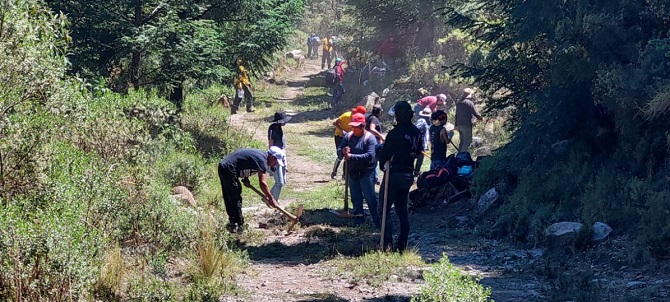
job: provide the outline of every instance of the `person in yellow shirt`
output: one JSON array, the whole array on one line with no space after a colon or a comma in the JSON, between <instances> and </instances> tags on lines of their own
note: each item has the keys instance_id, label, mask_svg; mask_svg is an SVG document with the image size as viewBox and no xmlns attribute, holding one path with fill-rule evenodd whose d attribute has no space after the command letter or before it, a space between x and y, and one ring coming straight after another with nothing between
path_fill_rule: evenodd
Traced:
<instances>
[{"instance_id":1,"label":"person in yellow shirt","mask_svg":"<svg viewBox=\"0 0 670 302\"><path fill-rule=\"evenodd\" d=\"M332 37L331 35L327 35L322 41L322 60L321 67L323 70L327 62L328 69L332 68L331 67L332 55L333 48L332 41Z\"/></svg>"},{"instance_id":2,"label":"person in yellow shirt","mask_svg":"<svg viewBox=\"0 0 670 302\"><path fill-rule=\"evenodd\" d=\"M246 99L246 108L247 112L254 112L255 110L253 104L253 96L251 90L252 85L247 71L243 64L243 60L239 59L237 61L238 72L234 79L234 84L236 91L234 101L231 107L231 114L236 114L240 104L243 98Z\"/></svg>"},{"instance_id":3,"label":"person in yellow shirt","mask_svg":"<svg viewBox=\"0 0 670 302\"><path fill-rule=\"evenodd\" d=\"M335 133L334 138L336 150L339 147L344 138L345 133L352 131L352 127L348 124L351 122L351 118L353 114L357 113L366 114L366 108L360 105L355 108L342 114L332 123L335 128ZM338 157L335 162L331 174L331 179L335 179L337 176L337 172L341 163L342 159Z\"/></svg>"}]
</instances>

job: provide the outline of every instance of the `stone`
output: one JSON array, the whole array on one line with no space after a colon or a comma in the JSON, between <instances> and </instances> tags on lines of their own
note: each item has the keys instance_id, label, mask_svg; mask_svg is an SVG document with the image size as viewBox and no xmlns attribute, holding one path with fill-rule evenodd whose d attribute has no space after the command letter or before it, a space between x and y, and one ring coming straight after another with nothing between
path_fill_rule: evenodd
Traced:
<instances>
[{"instance_id":1,"label":"stone","mask_svg":"<svg viewBox=\"0 0 670 302\"><path fill-rule=\"evenodd\" d=\"M630 289L641 288L646 286L647 285L646 282L640 281L631 281L627 283L627 288Z\"/></svg>"},{"instance_id":2,"label":"stone","mask_svg":"<svg viewBox=\"0 0 670 302\"><path fill-rule=\"evenodd\" d=\"M474 136L473 138L472 136L472 146L476 148L482 147L484 144L484 140L483 138L478 136Z\"/></svg>"},{"instance_id":3,"label":"stone","mask_svg":"<svg viewBox=\"0 0 670 302\"><path fill-rule=\"evenodd\" d=\"M183 186L177 186L172 188L172 195L177 198L186 201L190 206L194 207L198 206L192 194L189 189Z\"/></svg>"},{"instance_id":4,"label":"stone","mask_svg":"<svg viewBox=\"0 0 670 302\"><path fill-rule=\"evenodd\" d=\"M595 222L593 226L593 231L592 240L595 241L601 241L607 238L612 231L612 228L606 224L602 222Z\"/></svg>"},{"instance_id":5,"label":"stone","mask_svg":"<svg viewBox=\"0 0 670 302\"><path fill-rule=\"evenodd\" d=\"M479 198L477 205L476 215L478 216L483 214L490 209L491 206L499 199L499 195L495 188L492 188L489 190Z\"/></svg>"},{"instance_id":6,"label":"stone","mask_svg":"<svg viewBox=\"0 0 670 302\"><path fill-rule=\"evenodd\" d=\"M559 222L551 225L545 230L545 234L549 236L554 236L558 237L578 232L583 226L583 223L573 222Z\"/></svg>"}]
</instances>

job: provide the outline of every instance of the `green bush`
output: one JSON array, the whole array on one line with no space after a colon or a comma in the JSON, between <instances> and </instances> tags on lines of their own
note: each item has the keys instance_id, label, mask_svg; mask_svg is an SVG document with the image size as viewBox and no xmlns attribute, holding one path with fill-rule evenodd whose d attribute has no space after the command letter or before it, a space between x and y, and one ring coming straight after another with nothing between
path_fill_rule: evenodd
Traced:
<instances>
[{"instance_id":1,"label":"green bush","mask_svg":"<svg viewBox=\"0 0 670 302\"><path fill-rule=\"evenodd\" d=\"M433 266L432 270L426 272L424 277L426 284L421 287L420 296L412 298L412 301L421 302L467 302L488 301L491 291L489 288L485 288L470 276L462 275L449 261L447 256L443 255L439 262Z\"/></svg>"}]
</instances>

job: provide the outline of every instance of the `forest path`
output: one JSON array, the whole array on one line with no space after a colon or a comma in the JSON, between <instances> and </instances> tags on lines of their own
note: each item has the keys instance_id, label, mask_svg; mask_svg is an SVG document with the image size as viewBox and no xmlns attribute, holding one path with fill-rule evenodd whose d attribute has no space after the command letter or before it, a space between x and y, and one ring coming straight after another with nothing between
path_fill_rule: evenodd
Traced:
<instances>
[{"instance_id":1,"label":"forest path","mask_svg":"<svg viewBox=\"0 0 670 302\"><path fill-rule=\"evenodd\" d=\"M343 257L358 257L375 248L380 234L368 227L350 228L347 220L328 213L328 208L341 209L343 181L330 179L334 151L332 122L341 112L328 106L329 97L319 88L320 60L307 59L301 70L292 71L282 97L274 100L272 108L265 108L259 103L255 113L240 113L231 117L232 125L251 133L256 141L267 143L267 130L275 110L284 110L293 118L284 128L287 139L288 181L280 198L280 205L294 211L297 203L306 204L306 209L300 227L287 236L284 231L286 220L261 204L246 209L245 214L254 216L249 220L249 229L241 243L250 255L251 267L237 277L237 283L245 294L235 297L227 297L225 301L408 301L419 293L419 288L424 282L422 274L426 267L416 267L381 282L371 282L351 277L338 261ZM518 250L501 242L473 236L475 226L470 218L473 202L458 202L446 208L420 208L409 214L411 223L410 243L424 261L431 263L439 260L444 252L451 262L465 273L482 278L481 283L491 288L494 301L542 301L548 286L537 277L524 273L541 262L542 250Z\"/></svg>"}]
</instances>

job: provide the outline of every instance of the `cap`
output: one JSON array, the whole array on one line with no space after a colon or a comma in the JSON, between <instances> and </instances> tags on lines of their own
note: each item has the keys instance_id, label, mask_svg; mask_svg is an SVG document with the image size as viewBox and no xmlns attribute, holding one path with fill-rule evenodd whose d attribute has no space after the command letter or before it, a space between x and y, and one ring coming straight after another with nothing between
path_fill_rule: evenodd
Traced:
<instances>
[{"instance_id":1,"label":"cap","mask_svg":"<svg viewBox=\"0 0 670 302\"><path fill-rule=\"evenodd\" d=\"M358 105L360 106L355 107L353 110L354 113L357 113L366 114L367 110L364 106Z\"/></svg>"},{"instance_id":2,"label":"cap","mask_svg":"<svg viewBox=\"0 0 670 302\"><path fill-rule=\"evenodd\" d=\"M268 154L271 155L277 159L277 163L281 166L283 167L284 165L284 159L285 155L284 151L280 148L276 146L269 147Z\"/></svg>"},{"instance_id":3,"label":"cap","mask_svg":"<svg viewBox=\"0 0 670 302\"><path fill-rule=\"evenodd\" d=\"M445 94L440 94L436 97L439 97L437 98L443 102L446 101L447 98Z\"/></svg>"},{"instance_id":4,"label":"cap","mask_svg":"<svg viewBox=\"0 0 670 302\"><path fill-rule=\"evenodd\" d=\"M379 104L375 104L373 107L373 111L376 111L383 112L383 109L381 105Z\"/></svg>"},{"instance_id":5,"label":"cap","mask_svg":"<svg viewBox=\"0 0 670 302\"><path fill-rule=\"evenodd\" d=\"M432 109L431 111L430 107L427 107L423 109L419 114L421 116L426 117L430 117L432 113Z\"/></svg>"},{"instance_id":6,"label":"cap","mask_svg":"<svg viewBox=\"0 0 670 302\"><path fill-rule=\"evenodd\" d=\"M354 127L359 127L357 126L365 125L365 115L361 113L357 113L352 115L351 122L347 125Z\"/></svg>"},{"instance_id":7,"label":"cap","mask_svg":"<svg viewBox=\"0 0 670 302\"><path fill-rule=\"evenodd\" d=\"M282 111L279 111L274 114L274 118L272 122L273 123L287 123L293 117L287 115L286 113Z\"/></svg>"}]
</instances>

